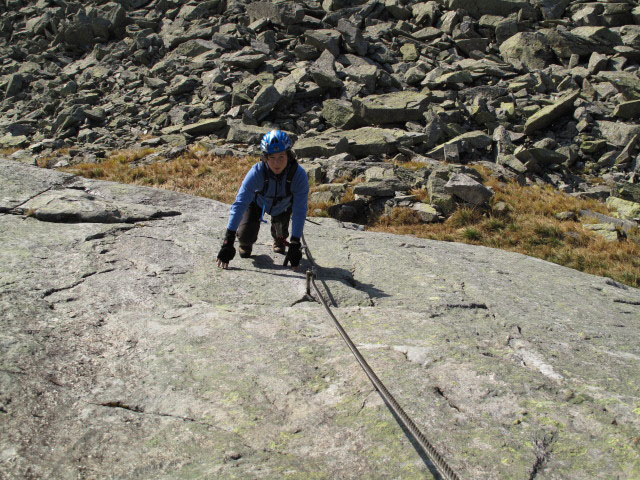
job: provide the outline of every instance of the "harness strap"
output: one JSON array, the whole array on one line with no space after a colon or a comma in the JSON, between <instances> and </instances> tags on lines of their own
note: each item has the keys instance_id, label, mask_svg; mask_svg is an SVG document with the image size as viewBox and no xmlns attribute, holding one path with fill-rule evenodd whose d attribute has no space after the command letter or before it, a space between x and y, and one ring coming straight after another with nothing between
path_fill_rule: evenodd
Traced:
<instances>
[{"instance_id":1,"label":"harness strap","mask_svg":"<svg viewBox=\"0 0 640 480\"><path fill-rule=\"evenodd\" d=\"M289 163L285 185L285 196L280 196L274 197L274 200L272 204L272 207L283 199L292 196L291 186L292 182L294 176L297 171L298 164L295 159L291 159ZM268 167L266 167L264 174L264 178L262 190L255 192L254 201L258 194L259 193L265 197L268 190L269 184L269 176ZM262 214L260 220L261 222L266 223L263 219L265 211L265 203L263 203Z\"/></svg>"}]
</instances>

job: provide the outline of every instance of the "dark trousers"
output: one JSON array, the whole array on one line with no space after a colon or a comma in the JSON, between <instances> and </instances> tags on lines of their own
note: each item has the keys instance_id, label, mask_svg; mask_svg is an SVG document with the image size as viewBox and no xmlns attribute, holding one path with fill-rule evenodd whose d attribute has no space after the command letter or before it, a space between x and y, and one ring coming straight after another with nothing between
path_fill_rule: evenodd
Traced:
<instances>
[{"instance_id":1,"label":"dark trousers","mask_svg":"<svg viewBox=\"0 0 640 480\"><path fill-rule=\"evenodd\" d=\"M257 239L260 227L260 222L261 210L256 203L251 203L243 215L237 231L237 237L240 245L246 246L253 245ZM288 226L292 212L291 207L284 212L271 218L271 234L274 239L280 238L285 239L289 236Z\"/></svg>"}]
</instances>

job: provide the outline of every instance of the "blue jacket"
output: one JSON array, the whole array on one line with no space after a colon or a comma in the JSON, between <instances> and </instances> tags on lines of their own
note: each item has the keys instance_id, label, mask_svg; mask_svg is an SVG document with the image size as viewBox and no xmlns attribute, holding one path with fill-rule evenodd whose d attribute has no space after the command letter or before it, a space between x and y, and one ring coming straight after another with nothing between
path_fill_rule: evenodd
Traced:
<instances>
[{"instance_id":1,"label":"blue jacket","mask_svg":"<svg viewBox=\"0 0 640 480\"><path fill-rule=\"evenodd\" d=\"M227 228L236 232L244 213L250 204L255 201L260 210L265 206L265 213L275 216L286 211L290 207L292 207L292 219L291 236L301 238L307 211L307 207L309 188L308 178L304 169L297 164L289 164L283 172L277 176L268 168L263 160L254 165L246 175L238 192L235 200L230 209L230 216ZM293 165L297 170L292 179L290 196L286 197L286 181L289 170ZM269 175L268 191L262 193L266 175Z\"/></svg>"}]
</instances>

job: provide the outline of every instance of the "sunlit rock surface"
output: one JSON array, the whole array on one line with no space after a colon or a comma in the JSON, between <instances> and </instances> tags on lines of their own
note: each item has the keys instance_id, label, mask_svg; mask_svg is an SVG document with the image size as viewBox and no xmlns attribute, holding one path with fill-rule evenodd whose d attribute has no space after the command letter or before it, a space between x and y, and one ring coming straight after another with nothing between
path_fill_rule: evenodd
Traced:
<instances>
[{"instance_id":1,"label":"sunlit rock surface","mask_svg":"<svg viewBox=\"0 0 640 480\"><path fill-rule=\"evenodd\" d=\"M361 371L320 304L305 300L305 273L282 268L283 257L272 253L267 229L263 229L252 259L234 259L226 272L213 265L227 219L228 205L166 191L94 181L0 160L0 478L430 478L431 472ZM486 248L360 231L350 224L312 218L304 234L318 267L318 283L342 324L387 387L461 478L505 479L510 478L638 478L639 474L640 389L640 292L611 281L517 254ZM71 215L75 207L95 215Z\"/></svg>"}]
</instances>

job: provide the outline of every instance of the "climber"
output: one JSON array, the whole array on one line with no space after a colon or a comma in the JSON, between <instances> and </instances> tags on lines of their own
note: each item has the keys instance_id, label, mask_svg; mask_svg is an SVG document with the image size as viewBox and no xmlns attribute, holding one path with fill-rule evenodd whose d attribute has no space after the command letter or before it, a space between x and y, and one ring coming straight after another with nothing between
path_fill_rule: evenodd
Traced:
<instances>
[{"instance_id":1,"label":"climber","mask_svg":"<svg viewBox=\"0 0 640 480\"><path fill-rule=\"evenodd\" d=\"M260 223L267 223L263 218L266 211L271 217L271 234L273 238L273 251L280 254L286 254L284 262L285 267L289 263L295 270L298 266L302 255L300 242L306 217L309 186L307 175L304 169L299 166L291 149L292 141L286 133L280 130L273 130L263 136L260 146L262 153L262 159L252 167L245 177L230 210L230 215L223 243L217 257L217 266L225 270L235 255L234 241L237 235L239 243L239 254L241 258L247 258L251 256L253 244L257 241ZM291 239L287 241L290 219L291 221Z\"/></svg>"}]
</instances>

